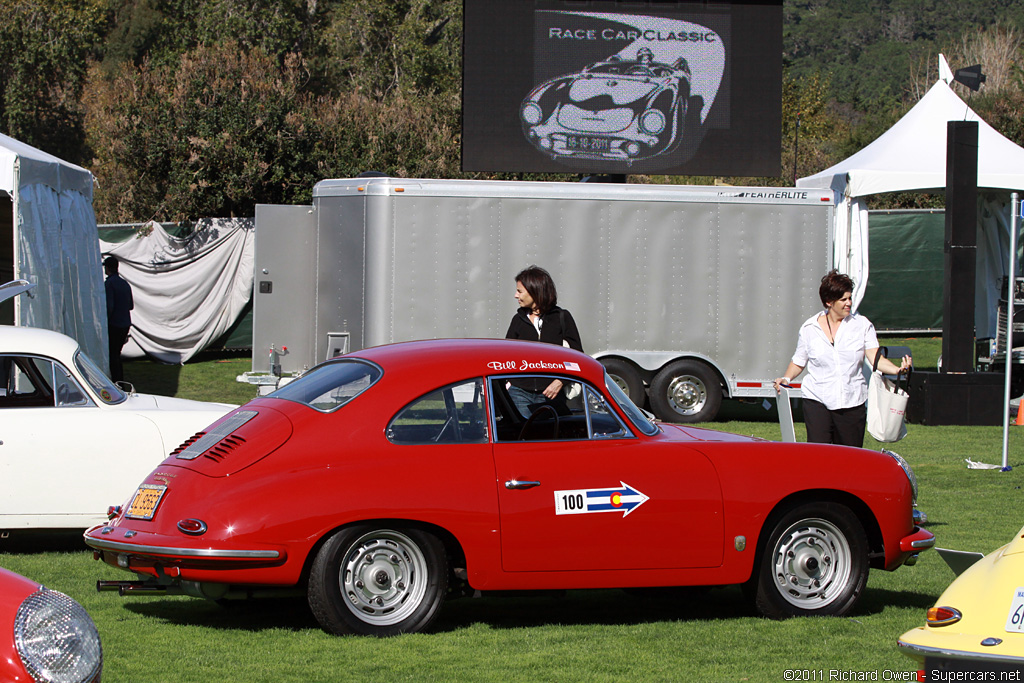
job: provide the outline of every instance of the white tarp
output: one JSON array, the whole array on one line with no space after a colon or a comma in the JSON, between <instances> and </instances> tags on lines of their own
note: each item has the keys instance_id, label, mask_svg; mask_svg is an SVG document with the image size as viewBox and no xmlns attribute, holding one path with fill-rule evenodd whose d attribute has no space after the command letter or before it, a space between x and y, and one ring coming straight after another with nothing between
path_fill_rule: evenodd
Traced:
<instances>
[{"instance_id":1,"label":"white tarp","mask_svg":"<svg viewBox=\"0 0 1024 683\"><path fill-rule=\"evenodd\" d=\"M14 278L27 280L37 286L32 292L15 300L15 324L51 329L75 338L88 355L103 367L107 367L106 311L95 216L92 207L92 174L88 171L0 133L0 189L12 197L14 216Z\"/></svg>"},{"instance_id":2,"label":"white tarp","mask_svg":"<svg viewBox=\"0 0 1024 683\"><path fill-rule=\"evenodd\" d=\"M132 286L134 302L129 343L124 348L124 356L141 357L144 353L166 363L181 364L224 334L237 319L251 297L254 277L254 221L250 218L235 219L204 219L198 222L196 231L188 237L179 239L170 235L156 222L147 223L135 237L119 243L99 242L102 253L115 255L120 260L119 273Z\"/></svg>"},{"instance_id":3,"label":"white tarp","mask_svg":"<svg viewBox=\"0 0 1024 683\"><path fill-rule=\"evenodd\" d=\"M871 194L906 191L944 190L946 182L947 121L976 121L979 125L978 165L979 205L975 335L979 338L993 337L996 331L997 309L995 305L1006 269L1006 251L1009 240L1009 191L1024 190L1024 150L983 121L948 85L949 69L940 56L940 72L945 74L908 113L871 144L845 160L819 173L797 180L797 187L835 190L842 195L836 210L836 244L834 265L855 279L854 306L859 305L868 279L868 222L863 197Z\"/></svg>"}]
</instances>

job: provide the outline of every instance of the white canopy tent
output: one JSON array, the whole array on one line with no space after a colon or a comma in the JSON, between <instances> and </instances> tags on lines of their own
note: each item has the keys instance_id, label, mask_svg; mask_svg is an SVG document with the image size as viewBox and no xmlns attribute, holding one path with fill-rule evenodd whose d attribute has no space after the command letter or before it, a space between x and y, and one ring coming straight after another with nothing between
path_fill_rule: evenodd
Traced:
<instances>
[{"instance_id":1,"label":"white canopy tent","mask_svg":"<svg viewBox=\"0 0 1024 683\"><path fill-rule=\"evenodd\" d=\"M1002 279L1005 275L1010 226L1009 191L1024 190L1024 149L1007 139L979 117L948 85L953 75L940 55L940 78L912 109L886 132L865 148L832 167L796 182L798 187L832 189L842 195L836 213L834 266L854 278L857 289L854 293L855 306L861 302L868 277L868 221L864 196L881 193L920 190L944 191L946 183L946 145L948 121L977 121L979 126L978 174L979 208L975 331L978 338L993 337L996 331L997 302Z\"/></svg>"},{"instance_id":2,"label":"white canopy tent","mask_svg":"<svg viewBox=\"0 0 1024 683\"><path fill-rule=\"evenodd\" d=\"M92 206L93 177L90 172L0 133L0 190L11 197L13 208L13 279L24 279L36 285L32 292L15 300L15 324L51 329L75 338L89 356L105 369L108 363L105 296L96 222Z\"/></svg>"}]
</instances>

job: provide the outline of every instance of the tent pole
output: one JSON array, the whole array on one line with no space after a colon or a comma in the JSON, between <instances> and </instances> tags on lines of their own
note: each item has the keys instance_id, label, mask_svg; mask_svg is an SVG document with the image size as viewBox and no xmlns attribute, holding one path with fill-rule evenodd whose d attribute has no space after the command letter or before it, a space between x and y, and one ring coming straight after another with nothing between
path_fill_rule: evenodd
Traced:
<instances>
[{"instance_id":1,"label":"tent pole","mask_svg":"<svg viewBox=\"0 0 1024 683\"><path fill-rule=\"evenodd\" d=\"M21 161L20 157L15 157L13 171L12 213L13 231L13 279L18 281L21 277L19 235L21 230L20 221L20 171ZM21 317L21 296L16 296L13 301L14 307L14 319L13 324L17 326L22 324Z\"/></svg>"},{"instance_id":2,"label":"tent pole","mask_svg":"<svg viewBox=\"0 0 1024 683\"><path fill-rule=\"evenodd\" d=\"M1009 410L1011 395L1011 387L1013 352L1013 322L1016 299L1016 263L1017 237L1019 229L1020 209L1018 195L1015 191L1011 196L1011 216L1010 239L1007 278L1007 313L1005 357L1005 384L1003 417L1004 421L1002 452L1002 471L1008 471L1012 469L1008 462Z\"/></svg>"}]
</instances>

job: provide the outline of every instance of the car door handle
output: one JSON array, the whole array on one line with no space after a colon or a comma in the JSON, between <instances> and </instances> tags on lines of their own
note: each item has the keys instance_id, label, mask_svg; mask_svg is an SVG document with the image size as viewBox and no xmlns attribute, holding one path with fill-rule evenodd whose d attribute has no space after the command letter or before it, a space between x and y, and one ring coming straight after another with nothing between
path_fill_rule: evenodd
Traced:
<instances>
[{"instance_id":1,"label":"car door handle","mask_svg":"<svg viewBox=\"0 0 1024 683\"><path fill-rule=\"evenodd\" d=\"M505 482L505 487L510 490L517 489L528 489L541 485L541 482L537 481L521 481L513 479Z\"/></svg>"}]
</instances>

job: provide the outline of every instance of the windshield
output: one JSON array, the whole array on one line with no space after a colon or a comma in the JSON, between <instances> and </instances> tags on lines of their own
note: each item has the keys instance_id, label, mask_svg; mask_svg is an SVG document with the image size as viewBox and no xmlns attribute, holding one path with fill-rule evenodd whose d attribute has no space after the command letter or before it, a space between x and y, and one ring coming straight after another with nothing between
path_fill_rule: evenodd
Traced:
<instances>
[{"instance_id":1,"label":"windshield","mask_svg":"<svg viewBox=\"0 0 1024 683\"><path fill-rule=\"evenodd\" d=\"M605 377L605 385L608 392L612 398L638 430L644 434L650 436L658 433L659 429L653 421L647 417L645 413L635 405L610 376L606 372Z\"/></svg>"},{"instance_id":2,"label":"windshield","mask_svg":"<svg viewBox=\"0 0 1024 683\"><path fill-rule=\"evenodd\" d=\"M127 396L120 388L109 379L89 357L80 350L76 353L74 360L77 367L85 380L100 399L107 404L116 404L125 401Z\"/></svg>"},{"instance_id":3,"label":"windshield","mask_svg":"<svg viewBox=\"0 0 1024 683\"><path fill-rule=\"evenodd\" d=\"M305 404L322 412L330 412L347 403L367 389L381 377L382 371L379 367L366 361L355 359L344 359L320 365L305 375L271 393L269 397L285 399Z\"/></svg>"},{"instance_id":4,"label":"windshield","mask_svg":"<svg viewBox=\"0 0 1024 683\"><path fill-rule=\"evenodd\" d=\"M590 66L585 71L589 73L597 75L604 74L608 75L643 76L661 77L671 75L671 70L661 65L647 65L634 62L605 62Z\"/></svg>"}]
</instances>

